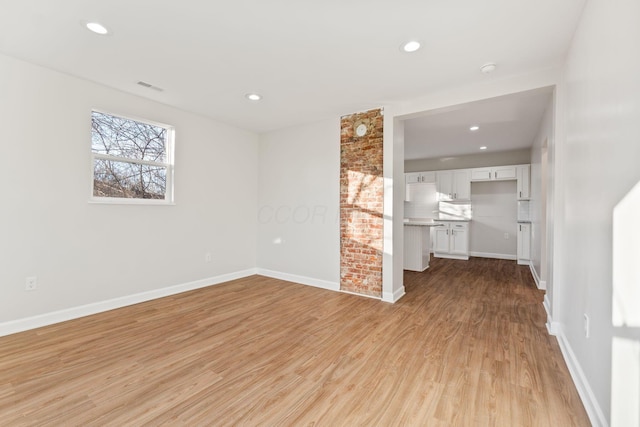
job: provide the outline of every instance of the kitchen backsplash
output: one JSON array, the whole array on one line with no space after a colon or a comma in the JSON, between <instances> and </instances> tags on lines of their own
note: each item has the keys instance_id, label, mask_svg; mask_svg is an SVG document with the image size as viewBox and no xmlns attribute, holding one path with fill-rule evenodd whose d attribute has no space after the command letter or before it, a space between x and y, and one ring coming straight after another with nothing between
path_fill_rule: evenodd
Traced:
<instances>
[{"instance_id":1,"label":"kitchen backsplash","mask_svg":"<svg viewBox=\"0 0 640 427\"><path fill-rule=\"evenodd\" d=\"M432 218L438 215L433 211L437 211L438 207L437 195L436 188L434 183L421 183L417 184L411 184L406 187L406 200L404 206L404 214L405 218Z\"/></svg>"},{"instance_id":2,"label":"kitchen backsplash","mask_svg":"<svg viewBox=\"0 0 640 427\"><path fill-rule=\"evenodd\" d=\"M428 203L414 202L405 201L404 206L404 218L433 218L437 216L437 205L432 204Z\"/></svg>"},{"instance_id":3,"label":"kitchen backsplash","mask_svg":"<svg viewBox=\"0 0 640 427\"><path fill-rule=\"evenodd\" d=\"M442 213L462 218L471 219L472 217L472 207L471 203L463 203L455 202L457 203L445 202L439 202L439 212Z\"/></svg>"},{"instance_id":4,"label":"kitchen backsplash","mask_svg":"<svg viewBox=\"0 0 640 427\"><path fill-rule=\"evenodd\" d=\"M472 219L472 208L471 203L456 203L440 202L436 204L421 202L404 201L404 218L438 218L440 213L461 218Z\"/></svg>"}]
</instances>

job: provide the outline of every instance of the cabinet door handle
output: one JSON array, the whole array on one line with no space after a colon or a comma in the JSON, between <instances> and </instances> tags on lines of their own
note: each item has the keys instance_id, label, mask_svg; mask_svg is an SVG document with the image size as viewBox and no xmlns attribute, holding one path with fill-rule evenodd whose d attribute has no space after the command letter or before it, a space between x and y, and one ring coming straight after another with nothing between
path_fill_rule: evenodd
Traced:
<instances>
[{"instance_id":1,"label":"cabinet door handle","mask_svg":"<svg viewBox=\"0 0 640 427\"><path fill-rule=\"evenodd\" d=\"M494 172L494 179L497 179L497 172L498 171Z\"/></svg>"},{"instance_id":2,"label":"cabinet door handle","mask_svg":"<svg viewBox=\"0 0 640 427\"><path fill-rule=\"evenodd\" d=\"M519 225L519 231L522 231L522 227L523 226Z\"/></svg>"},{"instance_id":3,"label":"cabinet door handle","mask_svg":"<svg viewBox=\"0 0 640 427\"><path fill-rule=\"evenodd\" d=\"M452 198L456 199L457 197L457 193L454 193L454 197Z\"/></svg>"},{"instance_id":4,"label":"cabinet door handle","mask_svg":"<svg viewBox=\"0 0 640 427\"><path fill-rule=\"evenodd\" d=\"M519 197L522 197L522 191L519 192Z\"/></svg>"},{"instance_id":5,"label":"cabinet door handle","mask_svg":"<svg viewBox=\"0 0 640 427\"><path fill-rule=\"evenodd\" d=\"M446 233L448 235L449 235L449 231L447 228Z\"/></svg>"}]
</instances>

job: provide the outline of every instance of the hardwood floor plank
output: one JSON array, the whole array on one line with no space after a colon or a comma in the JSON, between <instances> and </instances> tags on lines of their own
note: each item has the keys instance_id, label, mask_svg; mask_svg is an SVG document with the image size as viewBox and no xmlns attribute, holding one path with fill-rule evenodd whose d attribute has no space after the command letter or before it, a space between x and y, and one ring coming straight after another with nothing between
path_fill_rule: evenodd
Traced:
<instances>
[{"instance_id":1,"label":"hardwood floor plank","mask_svg":"<svg viewBox=\"0 0 640 427\"><path fill-rule=\"evenodd\" d=\"M432 259L430 268L423 273L405 272L406 296L394 304L256 276L0 338L0 426L156 426L160 425L337 426L369 425L400 426L517 426L583 426L590 425L554 337L547 335L541 292L535 288L528 268L511 261L472 258L468 261Z\"/></svg>"}]
</instances>

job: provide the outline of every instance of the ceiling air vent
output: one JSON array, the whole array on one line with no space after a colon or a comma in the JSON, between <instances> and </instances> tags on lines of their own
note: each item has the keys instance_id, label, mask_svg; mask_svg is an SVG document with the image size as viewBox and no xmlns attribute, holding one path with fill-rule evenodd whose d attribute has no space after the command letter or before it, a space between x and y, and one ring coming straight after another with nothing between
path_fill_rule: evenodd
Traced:
<instances>
[{"instance_id":1,"label":"ceiling air vent","mask_svg":"<svg viewBox=\"0 0 640 427\"><path fill-rule=\"evenodd\" d=\"M142 81L138 81L137 84L146 88L152 89L158 91L163 91L163 89L159 87L153 85L149 83Z\"/></svg>"}]
</instances>

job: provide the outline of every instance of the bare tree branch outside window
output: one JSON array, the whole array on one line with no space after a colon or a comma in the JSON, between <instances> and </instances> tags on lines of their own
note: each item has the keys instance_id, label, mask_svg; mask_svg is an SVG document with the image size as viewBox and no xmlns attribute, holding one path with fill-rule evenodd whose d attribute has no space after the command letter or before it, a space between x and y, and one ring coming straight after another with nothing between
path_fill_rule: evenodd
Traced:
<instances>
[{"instance_id":1,"label":"bare tree branch outside window","mask_svg":"<svg viewBox=\"0 0 640 427\"><path fill-rule=\"evenodd\" d=\"M92 111L92 144L94 173L93 182L93 197L148 199L165 199L167 187L168 160L167 147L168 129L163 127L94 111Z\"/></svg>"}]
</instances>

